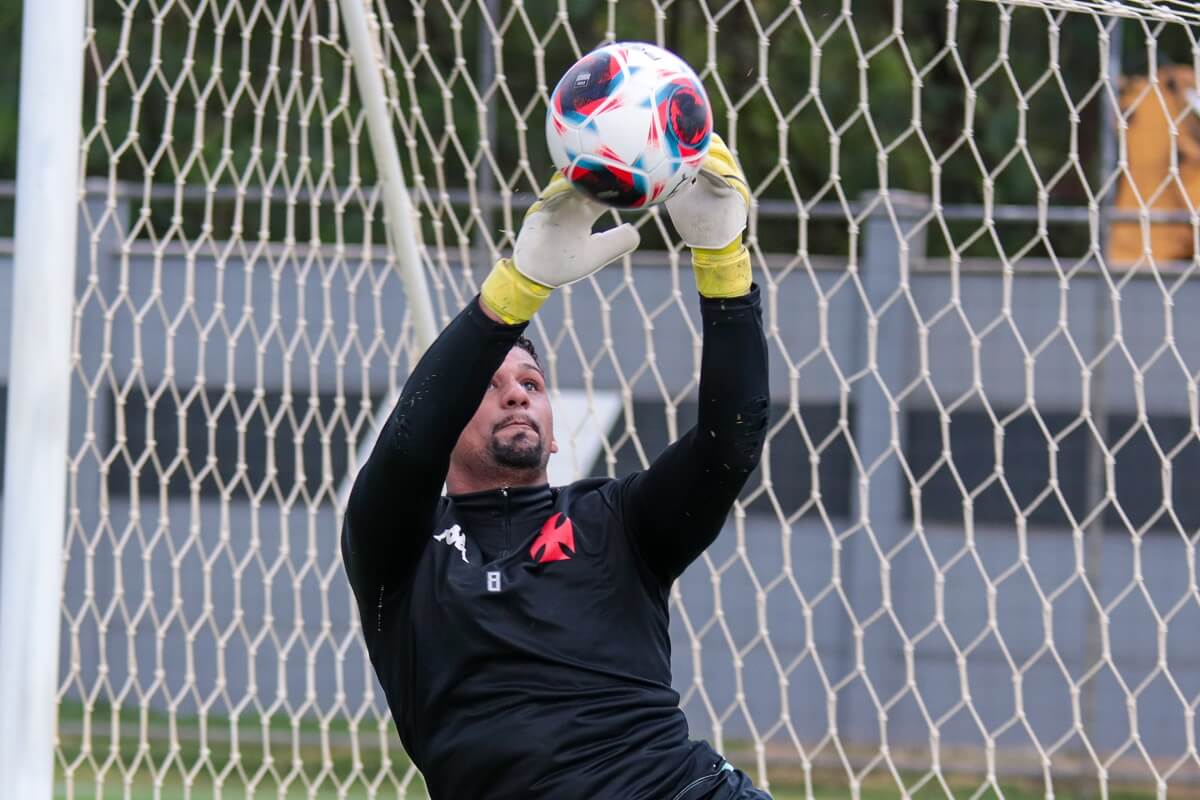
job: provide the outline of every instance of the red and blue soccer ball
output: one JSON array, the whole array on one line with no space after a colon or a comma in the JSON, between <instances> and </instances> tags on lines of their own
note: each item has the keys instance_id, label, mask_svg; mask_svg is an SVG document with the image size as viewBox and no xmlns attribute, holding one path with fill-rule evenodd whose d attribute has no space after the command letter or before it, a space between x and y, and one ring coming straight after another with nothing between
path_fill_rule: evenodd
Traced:
<instances>
[{"instance_id":1,"label":"red and blue soccer ball","mask_svg":"<svg viewBox=\"0 0 1200 800\"><path fill-rule=\"evenodd\" d=\"M607 205L627 209L642 208L665 201L677 189L696 175L707 153L712 132L712 110L700 80L686 62L667 50L641 42L624 42L603 46L585 55L566 72L553 91L546 121L546 136L552 160L577 189Z\"/></svg>"}]
</instances>

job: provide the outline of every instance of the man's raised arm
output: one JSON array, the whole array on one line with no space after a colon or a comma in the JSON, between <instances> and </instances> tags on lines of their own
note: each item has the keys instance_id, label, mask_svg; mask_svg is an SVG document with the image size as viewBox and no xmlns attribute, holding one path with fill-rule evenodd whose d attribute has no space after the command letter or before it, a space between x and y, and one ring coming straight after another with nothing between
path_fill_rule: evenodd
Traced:
<instances>
[{"instance_id":1,"label":"man's raised arm","mask_svg":"<svg viewBox=\"0 0 1200 800\"><path fill-rule=\"evenodd\" d=\"M481 300L472 300L443 331L418 361L368 458L358 474L348 500L343 536L344 558L353 583L375 567L395 568L411 562L428 536L423 534L431 528L452 452L458 438L478 407L493 375L528 323L506 325L495 319Z\"/></svg>"},{"instance_id":2,"label":"man's raised arm","mask_svg":"<svg viewBox=\"0 0 1200 800\"><path fill-rule=\"evenodd\" d=\"M769 401L767 350L762 327L759 291L751 282L750 258L741 240L750 199L744 178L727 146L715 135L697 183L667 201L667 208L682 239L692 248L694 270L701 299L703 342L697 425L665 450L646 471L632 475L625 486L624 505L639 551L655 573L670 583L716 539L733 503L760 459L766 432Z\"/></svg>"},{"instance_id":3,"label":"man's raised arm","mask_svg":"<svg viewBox=\"0 0 1200 800\"><path fill-rule=\"evenodd\" d=\"M512 258L499 261L482 285L480 294L446 327L415 366L368 459L357 476L348 501L342 537L343 559L356 592L364 580L382 585L386 577L404 573L428 542L455 443L479 406L493 376L535 312L555 288L582 279L636 248L640 236L627 224L593 235L590 230L605 208L581 196L558 174L525 215Z\"/></svg>"}]
</instances>

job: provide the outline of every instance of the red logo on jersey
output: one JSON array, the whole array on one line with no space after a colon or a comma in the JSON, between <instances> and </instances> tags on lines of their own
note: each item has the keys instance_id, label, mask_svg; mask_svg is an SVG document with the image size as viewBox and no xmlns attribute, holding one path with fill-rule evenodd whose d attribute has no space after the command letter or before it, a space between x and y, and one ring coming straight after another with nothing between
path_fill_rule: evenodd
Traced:
<instances>
[{"instance_id":1,"label":"red logo on jersey","mask_svg":"<svg viewBox=\"0 0 1200 800\"><path fill-rule=\"evenodd\" d=\"M551 516L544 524L539 534L535 539L530 549L531 558L540 563L545 563L570 559L575 552L574 530L571 522L564 514L558 513Z\"/></svg>"}]
</instances>

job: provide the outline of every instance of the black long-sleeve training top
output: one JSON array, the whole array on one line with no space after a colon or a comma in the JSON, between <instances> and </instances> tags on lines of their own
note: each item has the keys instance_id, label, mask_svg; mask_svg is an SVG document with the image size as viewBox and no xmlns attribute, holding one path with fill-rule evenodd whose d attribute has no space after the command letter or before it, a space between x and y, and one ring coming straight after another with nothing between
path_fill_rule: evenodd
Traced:
<instances>
[{"instance_id":1,"label":"black long-sleeve training top","mask_svg":"<svg viewBox=\"0 0 1200 800\"><path fill-rule=\"evenodd\" d=\"M650 468L618 479L585 479L564 487L504 488L466 495L441 497L452 449L483 398L493 374L525 327L494 323L473 301L445 329L415 367L349 498L342 536L342 556L355 593L368 650L404 746L423 775L434 800L601 800L686 800L710 789L722 759L706 743L690 741L678 694L671 687L668 602L671 583L716 538L735 499L760 458L768 416L767 358L758 288L743 298L701 301L704 336L697 425L659 455Z\"/></svg>"}]
</instances>

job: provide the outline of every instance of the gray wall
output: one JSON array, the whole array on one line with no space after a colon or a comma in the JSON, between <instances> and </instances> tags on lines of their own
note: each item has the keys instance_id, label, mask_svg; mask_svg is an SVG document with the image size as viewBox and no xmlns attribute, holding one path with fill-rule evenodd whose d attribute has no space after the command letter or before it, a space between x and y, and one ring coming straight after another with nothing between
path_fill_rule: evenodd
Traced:
<instances>
[{"instance_id":1,"label":"gray wall","mask_svg":"<svg viewBox=\"0 0 1200 800\"><path fill-rule=\"evenodd\" d=\"M681 581L673 622L675 677L696 735L769 739L772 753L792 752L792 737L812 745L833 731L850 744L926 747L936 731L940 742L1061 753L1081 748L1069 733L1079 713L1092 746L1109 753L1135 741L1156 757L1183 754L1200 684L1200 604L1196 596L1194 530L1158 525L1135 531L1107 520L1086 543L1078 530L1006 522L914 517L909 504L961 508L962 497L922 497L923 475L905 476L905 413L917 409L993 409L999 418L1028 402L1041 411L1081 415L1090 391L1109 414L1194 415L1200 326L1194 322L1200 287L1178 276L1137 275L1119 285L1118 339L1096 381L1085 378L1085 365L1113 336L1095 326L1108 291L1089 268L1060 276L1045 261L951 271L917 257L904 275L892 222L872 218L854 272L827 259L763 273L775 403L803 420L806 407L836 403L853 410L836 442L857 454L849 473L851 509L830 516L818 481L797 505L736 521ZM400 281L382 257L271 246L246 260L245 252L155 253L146 241L121 248L127 224L117 217L80 242L84 269L96 251L94 282L81 273L80 358L73 383L72 472L62 669L77 672L71 695L92 689L105 671L114 696L135 684L151 704L226 713L248 694L306 713L359 708L373 683L354 625L337 551L336 480L318 463L298 471L311 479L282 486L248 476L213 491L133 497L129 473L184 474L190 468L176 452L123 452L116 397L127 409L173 385L177 404L202 403L198 386L290 391L293 398L270 426L281 443L326 428L324 457L343 456L369 431L370 412L355 405L329 418L309 412L312 389L387 397L402 382L410 358ZM687 268L649 257L602 273L597 281L557 295L538 318L536 336L558 386L623 391L632 402L693 395L698 366L698 316ZM471 294L459 271L438 271L442 319ZM11 305L11 251L0 250L0 319ZM1103 639L1087 643L1093 594L1104 610ZM7 383L8 327L0 325L0 383ZM921 233L898 202L900 225L918 245ZM124 476L123 492L102 478L101 465ZM568 308L580 351L561 325ZM769 495L759 474L748 491ZM204 453L190 455L191 469L204 468ZM1086 672L1090 688L1073 691Z\"/></svg>"}]
</instances>

